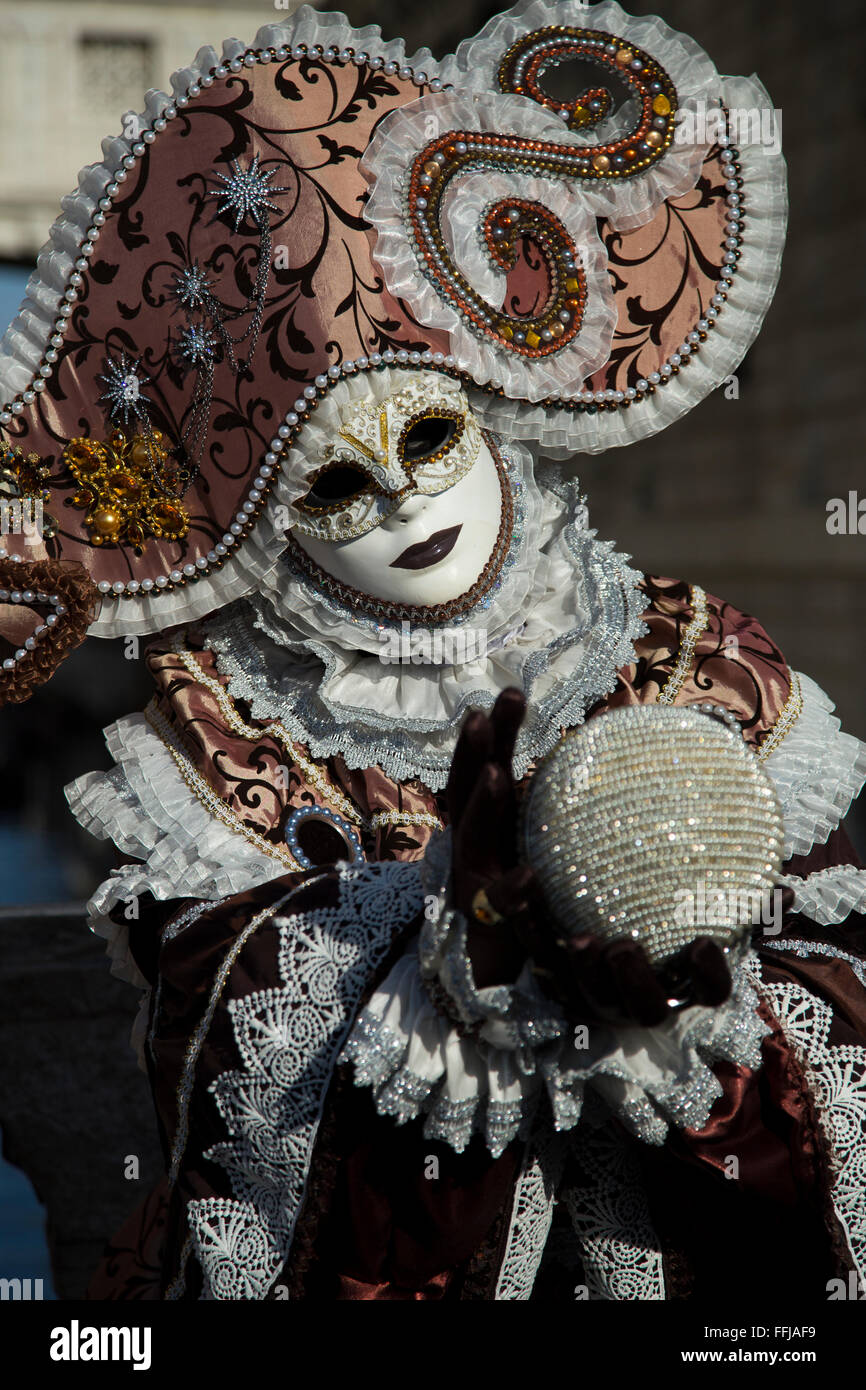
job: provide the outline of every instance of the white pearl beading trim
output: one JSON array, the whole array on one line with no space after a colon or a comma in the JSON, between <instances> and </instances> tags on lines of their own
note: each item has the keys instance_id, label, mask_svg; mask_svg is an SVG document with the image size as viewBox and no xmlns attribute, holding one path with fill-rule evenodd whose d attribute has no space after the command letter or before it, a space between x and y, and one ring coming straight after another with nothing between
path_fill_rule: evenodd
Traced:
<instances>
[{"instance_id":1,"label":"white pearl beading trim","mask_svg":"<svg viewBox=\"0 0 866 1390\"><path fill-rule=\"evenodd\" d=\"M167 592L219 569L229 556L232 547L243 543L256 523L273 481L299 431L317 405L341 379L354 376L360 372L393 366L420 369L444 370L458 376L453 356L430 350L416 351L386 349L382 354L377 352L346 361L315 377L315 385L307 386L288 412L273 439L244 502L220 540L207 554L170 571L140 580L118 581L99 580L96 587L105 599L129 598Z\"/></svg>"}]
</instances>

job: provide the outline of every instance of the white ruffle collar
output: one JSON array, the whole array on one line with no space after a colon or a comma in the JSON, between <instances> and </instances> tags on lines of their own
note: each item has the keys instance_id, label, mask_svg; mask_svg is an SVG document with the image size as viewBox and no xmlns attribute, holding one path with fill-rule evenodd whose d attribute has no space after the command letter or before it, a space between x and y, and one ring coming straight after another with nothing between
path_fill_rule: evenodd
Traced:
<instances>
[{"instance_id":1,"label":"white ruffle collar","mask_svg":"<svg viewBox=\"0 0 866 1390\"><path fill-rule=\"evenodd\" d=\"M542 487L535 482L528 452L513 444L502 447L515 499L515 539L496 587L449 629L452 633L484 630L487 652L470 660L415 665L381 661L384 640L401 625L369 621L314 589L308 580L285 569L273 579L268 594L230 606L205 626L204 635L233 696L248 701L253 718L279 722L316 757L341 755L350 769L378 764L394 780L421 779L433 792L445 787L458 726L469 707L490 708L501 690L513 685L525 691L530 706L515 750L514 767L519 778L556 743L563 729L581 723L589 706L614 688L618 669L632 658L634 642L646 629L641 617L646 605L639 571L587 526L586 511L575 482L566 481L557 468L547 468Z\"/></svg>"}]
</instances>

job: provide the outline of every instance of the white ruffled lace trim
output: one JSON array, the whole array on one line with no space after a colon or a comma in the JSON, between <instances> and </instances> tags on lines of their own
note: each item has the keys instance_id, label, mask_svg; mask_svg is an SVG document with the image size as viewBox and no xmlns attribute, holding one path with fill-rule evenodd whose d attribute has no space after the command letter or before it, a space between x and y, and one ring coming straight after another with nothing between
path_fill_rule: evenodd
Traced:
<instances>
[{"instance_id":1,"label":"white ruffled lace trim","mask_svg":"<svg viewBox=\"0 0 866 1390\"><path fill-rule=\"evenodd\" d=\"M866 780L866 743L841 731L840 720L833 715L834 703L809 676L799 674L802 698L802 709L795 723L774 752L766 759L764 766L774 783L784 817L785 833L784 858L808 853L814 844L823 844L837 827Z\"/></svg>"},{"instance_id":2,"label":"white ruffled lace trim","mask_svg":"<svg viewBox=\"0 0 866 1390\"><path fill-rule=\"evenodd\" d=\"M243 836L230 830L199 803L184 781L166 747L142 714L134 714L105 729L105 739L117 765L107 773L93 772L76 779L64 789L70 808L82 827L100 839L111 839L123 853L144 861L117 869L96 889L87 906L90 930L105 940L112 974L138 988L150 990L130 951L128 922L114 922L108 914L148 890L155 899L198 898L214 901L259 885L286 872L288 865L257 851ZM149 993L142 999L131 1040L141 1063L147 1020Z\"/></svg>"},{"instance_id":3,"label":"white ruffled lace trim","mask_svg":"<svg viewBox=\"0 0 866 1390\"><path fill-rule=\"evenodd\" d=\"M734 283L706 341L691 359L687 371L682 371L644 400L626 409L605 410L592 414L511 401L470 391L473 407L482 423L513 438L526 440L534 450L551 457L566 459L576 453L599 453L649 437L675 422L724 382L740 363L757 335L774 296L779 277L787 223L787 195L784 157L765 146L740 145L743 201L748 220L744 230ZM723 77L720 90L726 106L744 111L772 109L771 98L757 78Z\"/></svg>"},{"instance_id":4,"label":"white ruffled lace trim","mask_svg":"<svg viewBox=\"0 0 866 1390\"><path fill-rule=\"evenodd\" d=\"M247 890L287 872L287 864L257 850L244 836L217 820L189 789L166 746L150 726L144 714L132 714L105 730L106 743L118 766L107 773L95 772L83 775L65 789L69 805L79 823L98 838L111 839L122 852L145 862L115 871L93 898L104 914L120 901L147 890L159 901L178 897L214 899Z\"/></svg>"},{"instance_id":5,"label":"white ruffled lace trim","mask_svg":"<svg viewBox=\"0 0 866 1390\"><path fill-rule=\"evenodd\" d=\"M430 624L426 631L483 624L488 648L502 644L521 622L539 568L539 553L562 525L568 502L550 490L541 489L534 483L531 453L523 445L504 444L494 436L493 445L501 454L514 504L514 529L510 547L496 581L473 608L447 624ZM298 648L308 640L343 649L362 659L374 656L373 669L382 667L383 635L402 629L399 622L372 618L327 595L313 582L283 563L262 583L266 606L259 605L259 626L281 646ZM327 417L323 414L324 427L310 435L311 451L305 449L296 464L290 459L291 468L300 467L328 440L329 428L337 428L341 406L355 395L335 394L334 411ZM388 394L404 383L407 373L394 374L380 389ZM325 650L316 653L328 664ZM413 623L413 629L425 627L424 623Z\"/></svg>"},{"instance_id":6,"label":"white ruffled lace trim","mask_svg":"<svg viewBox=\"0 0 866 1390\"><path fill-rule=\"evenodd\" d=\"M351 611L318 600L287 573L280 598L282 620L260 601L255 626L242 605L208 624L205 636L234 697L249 701L254 719L277 719L318 758L340 754L351 768L378 764L396 780L419 776L433 791L445 786L459 720L470 706L489 708L502 688L517 686L525 690L531 705L517 741L514 769L519 777L559 739L561 729L581 722L589 705L615 687L618 669L632 659L635 640L644 632L645 596L638 586L642 575L586 527L585 509L569 484L557 532L540 557L533 546L538 489L526 475L522 489L527 502L526 542L513 572L486 608L484 599L465 619L487 630L488 652L482 659L446 666L383 664L377 656L358 649L365 637Z\"/></svg>"},{"instance_id":7,"label":"white ruffled lace trim","mask_svg":"<svg viewBox=\"0 0 866 1390\"><path fill-rule=\"evenodd\" d=\"M637 45L663 66L676 88L679 112L697 114L718 101L721 81L710 58L690 36L673 30L657 16L632 17L613 0L580 8L566 0L548 4L545 0L531 0L492 18L477 35L464 41L440 66L439 76L462 92L489 93L499 90L498 71L502 58L516 40L535 30L560 25L602 30ZM667 198L679 196L694 186L707 145L676 141L664 156L638 177L607 182L577 183L577 199L593 216L606 217L617 230L628 230L642 225ZM571 131L547 108L552 133L545 137L570 146L595 145L626 131L626 110L606 121L604 130ZM519 105L508 124L509 111L504 107L500 123L487 129L539 139L526 114L521 117ZM503 95L503 99L536 110L545 110L529 99ZM598 85L604 85L604 72L598 71Z\"/></svg>"},{"instance_id":8,"label":"white ruffled lace trim","mask_svg":"<svg viewBox=\"0 0 866 1390\"><path fill-rule=\"evenodd\" d=\"M823 926L841 923L853 912L866 913L866 871L853 865L831 866L806 876L786 875L780 877L779 884L794 889L794 902L793 911L807 917Z\"/></svg>"},{"instance_id":9,"label":"white ruffled lace trim","mask_svg":"<svg viewBox=\"0 0 866 1390\"><path fill-rule=\"evenodd\" d=\"M760 1067L761 1040L770 1031L757 1014L757 996L741 970L734 971L734 991L728 1003L717 1010L696 1006L675 1014L657 1028L590 1028L579 1051L570 1035L542 1044L536 1051L533 1071L521 1070L516 1050L487 1043L483 1027L477 1036L461 1036L452 1022L436 1010L423 983L415 949L398 961L358 1019L342 1054L355 1064L355 1084L372 1087L378 1112L393 1116L399 1124L425 1113L425 1135L444 1140L461 1153L474 1132L481 1132L495 1157L528 1125L543 1091L548 1095L556 1130L571 1130L580 1120L586 1089L591 1087L630 1131L649 1144L662 1144L670 1127L702 1127L722 1089L710 1066L720 1058L751 1068ZM514 989L528 986L523 976ZM481 1001L493 992L480 990Z\"/></svg>"}]
</instances>

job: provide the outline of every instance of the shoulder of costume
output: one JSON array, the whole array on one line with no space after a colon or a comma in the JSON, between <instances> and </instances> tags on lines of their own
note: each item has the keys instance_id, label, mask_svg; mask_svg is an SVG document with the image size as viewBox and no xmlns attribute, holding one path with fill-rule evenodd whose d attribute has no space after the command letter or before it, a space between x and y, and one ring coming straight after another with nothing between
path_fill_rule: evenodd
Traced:
<instances>
[{"instance_id":1,"label":"shoulder of costume","mask_svg":"<svg viewBox=\"0 0 866 1390\"><path fill-rule=\"evenodd\" d=\"M772 733L792 695L793 675L782 653L758 620L725 600L706 592L700 585L666 577L644 576L641 586L648 601L642 616L646 630L634 642L634 659L619 671L617 686L605 703L604 709L636 703L682 704L711 700L730 710L740 720L746 740L756 748Z\"/></svg>"},{"instance_id":2,"label":"shoulder of costume","mask_svg":"<svg viewBox=\"0 0 866 1390\"><path fill-rule=\"evenodd\" d=\"M814 845L824 844L843 819L866 780L866 743L843 731L832 700L812 678L792 668L758 619L696 585L669 578L645 576L642 585L648 600L643 616L647 631L634 642L634 659L619 671L615 690L592 714L629 704L716 702L732 712L740 722L744 736L772 778L783 810L786 834L785 857L808 854ZM835 912L834 921L866 900L866 891L858 876L856 885L841 892L840 869L834 868L800 895L803 911Z\"/></svg>"}]
</instances>

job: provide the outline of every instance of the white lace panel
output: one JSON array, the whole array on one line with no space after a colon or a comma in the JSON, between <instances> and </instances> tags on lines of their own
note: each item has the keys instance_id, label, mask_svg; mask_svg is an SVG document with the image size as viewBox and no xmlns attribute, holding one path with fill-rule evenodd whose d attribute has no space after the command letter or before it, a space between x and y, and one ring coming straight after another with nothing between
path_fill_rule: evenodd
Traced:
<instances>
[{"instance_id":1,"label":"white lace panel","mask_svg":"<svg viewBox=\"0 0 866 1390\"><path fill-rule=\"evenodd\" d=\"M569 1187L563 1194L580 1246L590 1301L663 1301L666 1296L661 1248L650 1218L640 1169L633 1151L633 1142L611 1123L598 1127L580 1126L573 1140L573 1149L587 1178L580 1187Z\"/></svg>"},{"instance_id":2,"label":"white lace panel","mask_svg":"<svg viewBox=\"0 0 866 1390\"><path fill-rule=\"evenodd\" d=\"M411 864L392 863L340 869L337 906L273 918L280 936L279 963L281 984L232 1001L228 1004L242 1067L219 1076L211 1086L230 1137L204 1155L220 1164L230 1176L234 1199L212 1198L189 1202L188 1218L195 1251L204 1275L203 1299L265 1299L286 1261L306 1188L308 1172L324 1102L336 1060L365 985L398 931L416 915L424 902L417 867Z\"/></svg>"},{"instance_id":3,"label":"white lace panel","mask_svg":"<svg viewBox=\"0 0 866 1390\"><path fill-rule=\"evenodd\" d=\"M494 1297L502 1301L525 1301L530 1298L549 1234L555 1202L555 1194L564 1162L564 1139L549 1129L544 1133L538 1125L535 1133L529 1141L514 1192L510 1224Z\"/></svg>"},{"instance_id":4,"label":"white lace panel","mask_svg":"<svg viewBox=\"0 0 866 1390\"><path fill-rule=\"evenodd\" d=\"M832 1179L831 1197L837 1218L844 1231L855 1268L862 1279L866 1274L866 1047L858 1045L831 1046L828 1041L833 1012L829 1005L797 982L769 984L758 979L759 963L755 957L756 983L779 1022L786 1039L804 1071L831 1154ZM832 948L809 946L810 952L834 956Z\"/></svg>"}]
</instances>

